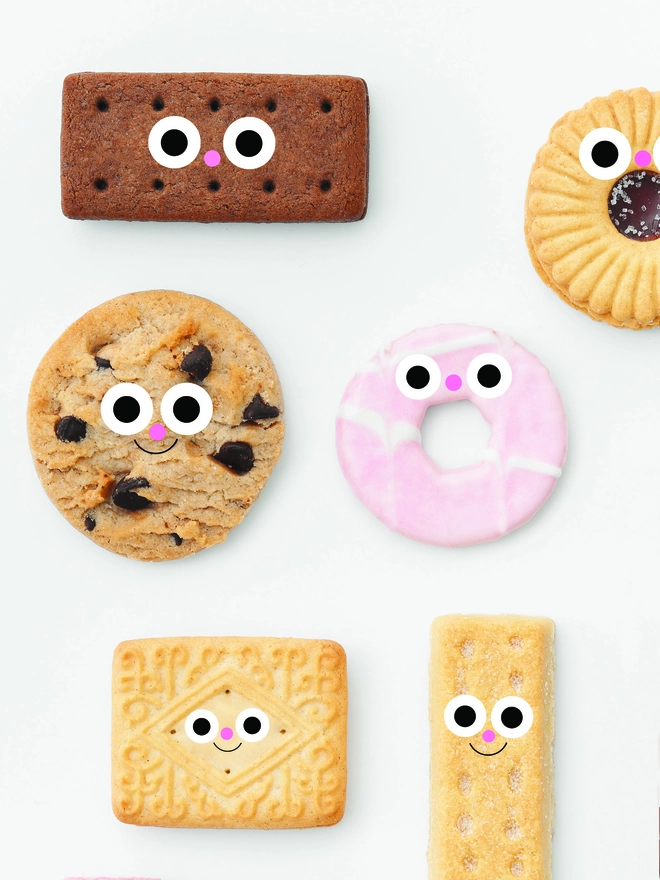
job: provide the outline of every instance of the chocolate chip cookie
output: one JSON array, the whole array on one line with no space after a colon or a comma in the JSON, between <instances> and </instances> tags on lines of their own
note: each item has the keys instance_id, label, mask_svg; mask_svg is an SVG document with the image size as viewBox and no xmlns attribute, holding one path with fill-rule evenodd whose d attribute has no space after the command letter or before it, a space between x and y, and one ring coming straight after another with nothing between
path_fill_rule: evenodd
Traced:
<instances>
[{"instance_id":1,"label":"chocolate chip cookie","mask_svg":"<svg viewBox=\"0 0 660 880\"><path fill-rule=\"evenodd\" d=\"M254 334L231 314L209 300L174 291L134 292L99 305L70 326L48 351L36 371L28 400L28 434L37 472L48 495L70 523L102 547L128 557L153 561L180 558L224 540L230 530L242 520L279 459L284 432L281 388L270 357Z\"/></svg>"}]
</instances>

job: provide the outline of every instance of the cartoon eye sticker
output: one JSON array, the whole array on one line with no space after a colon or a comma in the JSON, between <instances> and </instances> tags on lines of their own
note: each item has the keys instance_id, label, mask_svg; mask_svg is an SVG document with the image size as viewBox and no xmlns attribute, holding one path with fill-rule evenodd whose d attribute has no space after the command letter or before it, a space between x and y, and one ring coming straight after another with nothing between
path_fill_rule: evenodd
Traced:
<instances>
[{"instance_id":1,"label":"cartoon eye sticker","mask_svg":"<svg viewBox=\"0 0 660 880\"><path fill-rule=\"evenodd\" d=\"M398 364L395 375L396 385L403 395L414 400L423 400L432 396L439 388L441 381L441 371L436 362L429 356L422 354L414 354L406 357Z\"/></svg>"},{"instance_id":2,"label":"cartoon eye sticker","mask_svg":"<svg viewBox=\"0 0 660 880\"><path fill-rule=\"evenodd\" d=\"M199 153L201 146L201 138L198 130L194 124L186 118L178 116L170 116L157 121L149 133L148 146L151 155L158 164L167 168L176 169L185 167L192 163Z\"/></svg>"},{"instance_id":3,"label":"cartoon eye sticker","mask_svg":"<svg viewBox=\"0 0 660 880\"><path fill-rule=\"evenodd\" d=\"M493 708L491 715L491 723L496 732L506 739L514 739L524 736L532 726L533 720L533 711L529 704L523 698L511 696L499 700Z\"/></svg>"},{"instance_id":4,"label":"cartoon eye sticker","mask_svg":"<svg viewBox=\"0 0 660 880\"><path fill-rule=\"evenodd\" d=\"M235 729L238 736L243 740L247 742L257 742L265 738L270 729L270 724L267 716L264 712L257 708L249 708L244 710L237 716L235 724Z\"/></svg>"},{"instance_id":5,"label":"cartoon eye sticker","mask_svg":"<svg viewBox=\"0 0 660 880\"><path fill-rule=\"evenodd\" d=\"M101 416L104 423L110 430L119 435L128 436L139 433L147 427L153 415L153 403L147 391L139 385L134 383L120 383L111 387L105 394L101 402Z\"/></svg>"},{"instance_id":6,"label":"cartoon eye sticker","mask_svg":"<svg viewBox=\"0 0 660 880\"><path fill-rule=\"evenodd\" d=\"M620 177L628 169L632 156L631 146L624 134L614 128L599 128L592 131L583 138L579 150L579 159L583 169L592 177L601 180L610 180Z\"/></svg>"},{"instance_id":7,"label":"cartoon eye sticker","mask_svg":"<svg viewBox=\"0 0 660 880\"><path fill-rule=\"evenodd\" d=\"M487 716L486 710L480 700L470 695L460 695L450 700L445 709L444 720L447 727L454 734L461 737L472 737L482 729L485 724Z\"/></svg>"},{"instance_id":8,"label":"cartoon eye sticker","mask_svg":"<svg viewBox=\"0 0 660 880\"><path fill-rule=\"evenodd\" d=\"M210 710L200 709L190 713L187 717L184 725L185 733L191 741L201 744L206 744L212 742L218 734L219 730L219 723L217 717Z\"/></svg>"},{"instance_id":9,"label":"cartoon eye sticker","mask_svg":"<svg viewBox=\"0 0 660 880\"><path fill-rule=\"evenodd\" d=\"M274 132L266 122L256 117L247 116L236 120L229 125L223 137L223 146L226 157L234 165L243 169L257 169L266 164L273 156L276 144Z\"/></svg>"},{"instance_id":10,"label":"cartoon eye sticker","mask_svg":"<svg viewBox=\"0 0 660 880\"><path fill-rule=\"evenodd\" d=\"M200 386L192 383L180 383L170 388L163 396L160 407L161 415L166 426L171 430L179 434L188 436L197 433L205 428L210 422L213 412L213 404L211 398L206 390Z\"/></svg>"},{"instance_id":11,"label":"cartoon eye sticker","mask_svg":"<svg viewBox=\"0 0 660 880\"><path fill-rule=\"evenodd\" d=\"M511 385L512 377L512 370L507 360L499 354L489 353L476 356L469 364L466 377L468 385L472 392L481 398L492 399L499 397L505 393Z\"/></svg>"}]
</instances>

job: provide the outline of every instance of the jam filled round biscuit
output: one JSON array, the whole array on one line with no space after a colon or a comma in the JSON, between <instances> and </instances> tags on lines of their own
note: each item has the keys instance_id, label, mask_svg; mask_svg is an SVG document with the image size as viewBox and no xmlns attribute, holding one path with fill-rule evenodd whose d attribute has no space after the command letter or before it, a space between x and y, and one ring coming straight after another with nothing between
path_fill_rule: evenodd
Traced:
<instances>
[{"instance_id":1,"label":"jam filled round biscuit","mask_svg":"<svg viewBox=\"0 0 660 880\"><path fill-rule=\"evenodd\" d=\"M637 329L660 325L660 93L640 88L590 100L582 109L569 112L558 121L537 156L529 180L526 203L525 232L531 259L541 279L571 306L613 326Z\"/></svg>"},{"instance_id":2,"label":"jam filled round biscuit","mask_svg":"<svg viewBox=\"0 0 660 880\"><path fill-rule=\"evenodd\" d=\"M442 325L413 331L382 350L350 382L343 397L336 423L336 444L341 467L356 496L391 529L415 540L443 546L461 546L495 540L527 522L549 497L561 472L567 449L567 425L561 398L545 366L532 354L509 337L487 329L463 325ZM420 429L428 406L464 399L472 401L492 428L490 440L478 463L457 469L440 469L422 449Z\"/></svg>"},{"instance_id":3,"label":"jam filled round biscuit","mask_svg":"<svg viewBox=\"0 0 660 880\"><path fill-rule=\"evenodd\" d=\"M209 300L173 291L150 291L124 295L94 308L65 331L41 361L32 382L28 408L29 438L37 472L50 499L74 526L98 544L123 556L154 561L183 557L224 540L231 529L240 522L263 487L279 457L283 438L282 395L274 365L258 339L234 316Z\"/></svg>"}]
</instances>

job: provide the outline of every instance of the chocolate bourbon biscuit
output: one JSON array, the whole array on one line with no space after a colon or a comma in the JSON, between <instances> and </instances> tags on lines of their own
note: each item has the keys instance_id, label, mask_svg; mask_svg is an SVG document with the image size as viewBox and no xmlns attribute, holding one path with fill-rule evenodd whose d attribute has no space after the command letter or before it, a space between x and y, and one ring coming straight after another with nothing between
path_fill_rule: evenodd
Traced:
<instances>
[{"instance_id":1,"label":"chocolate bourbon biscuit","mask_svg":"<svg viewBox=\"0 0 660 880\"><path fill-rule=\"evenodd\" d=\"M283 433L281 388L273 365L261 342L237 318L209 300L174 291L149 291L125 295L97 306L64 331L39 364L32 383L28 406L29 439L37 472L51 500L74 527L101 546L128 557L155 561L183 557L224 540L231 529L241 521L265 484L280 455Z\"/></svg>"},{"instance_id":2,"label":"chocolate bourbon biscuit","mask_svg":"<svg viewBox=\"0 0 660 880\"><path fill-rule=\"evenodd\" d=\"M366 213L368 181L368 95L365 81L356 77L232 74L77 73L64 80L61 146L62 211L69 218L215 222L296 222L361 220Z\"/></svg>"},{"instance_id":3,"label":"chocolate bourbon biscuit","mask_svg":"<svg viewBox=\"0 0 660 880\"><path fill-rule=\"evenodd\" d=\"M114 655L112 697L112 802L116 817L128 824L175 827L239 828L299 828L334 825L343 817L346 785L347 682L345 653L342 647L334 641L285 638L148 638L119 644Z\"/></svg>"}]
</instances>

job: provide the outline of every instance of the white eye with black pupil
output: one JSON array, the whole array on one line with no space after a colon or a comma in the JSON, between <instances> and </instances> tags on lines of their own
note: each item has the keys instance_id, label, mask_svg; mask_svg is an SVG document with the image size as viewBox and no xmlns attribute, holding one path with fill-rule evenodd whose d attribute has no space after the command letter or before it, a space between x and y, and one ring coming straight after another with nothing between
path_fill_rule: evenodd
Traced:
<instances>
[{"instance_id":1,"label":"white eye with black pupil","mask_svg":"<svg viewBox=\"0 0 660 880\"><path fill-rule=\"evenodd\" d=\"M247 742L256 742L262 740L268 734L270 727L269 719L264 712L256 708L250 708L242 711L237 717L235 724L235 729L238 736L243 740Z\"/></svg>"},{"instance_id":2,"label":"white eye with black pupil","mask_svg":"<svg viewBox=\"0 0 660 880\"><path fill-rule=\"evenodd\" d=\"M192 435L204 429L210 422L213 412L213 405L210 396L201 386L190 383L180 383L169 389L163 397L160 408L162 417L165 424L171 430L182 435Z\"/></svg>"},{"instance_id":3,"label":"white eye with black pupil","mask_svg":"<svg viewBox=\"0 0 660 880\"><path fill-rule=\"evenodd\" d=\"M184 117L171 116L159 120L151 129L148 140L149 151L154 160L163 167L172 168L182 168L192 163L199 153L201 146L201 139L198 130L195 125Z\"/></svg>"},{"instance_id":4,"label":"white eye with black pupil","mask_svg":"<svg viewBox=\"0 0 660 880\"><path fill-rule=\"evenodd\" d=\"M447 727L452 733L461 737L472 737L482 729L486 721L487 714L484 706L478 699L469 695L461 695L450 700L445 709L444 720Z\"/></svg>"},{"instance_id":5,"label":"white eye with black pupil","mask_svg":"<svg viewBox=\"0 0 660 880\"><path fill-rule=\"evenodd\" d=\"M439 388L441 381L441 370L435 361L427 355L419 354L414 354L406 357L398 364L395 375L395 380L398 388L406 397L416 400L423 400L432 396Z\"/></svg>"},{"instance_id":6,"label":"white eye with black pupil","mask_svg":"<svg viewBox=\"0 0 660 880\"><path fill-rule=\"evenodd\" d=\"M223 147L226 156L232 164L243 169L255 169L263 166L272 158L276 145L275 136L270 126L264 121L256 117L244 117L231 123L224 134Z\"/></svg>"},{"instance_id":7,"label":"white eye with black pupil","mask_svg":"<svg viewBox=\"0 0 660 880\"><path fill-rule=\"evenodd\" d=\"M508 361L500 355L493 353L487 353L476 357L469 364L466 375L467 383L472 392L479 397L487 399L494 399L504 394L510 386L512 379L512 371Z\"/></svg>"},{"instance_id":8,"label":"white eye with black pupil","mask_svg":"<svg viewBox=\"0 0 660 880\"><path fill-rule=\"evenodd\" d=\"M104 396L101 402L101 416L104 423L110 430L119 435L127 436L139 433L150 423L153 413L153 405L149 394L140 386L134 383L120 383L110 388Z\"/></svg>"},{"instance_id":9,"label":"white eye with black pupil","mask_svg":"<svg viewBox=\"0 0 660 880\"><path fill-rule=\"evenodd\" d=\"M185 723L185 731L190 740L196 743L203 744L209 743L213 741L217 735L219 730L219 723L217 718L212 712L203 709L194 711L187 716Z\"/></svg>"},{"instance_id":10,"label":"white eye with black pupil","mask_svg":"<svg viewBox=\"0 0 660 880\"><path fill-rule=\"evenodd\" d=\"M610 128L598 128L586 135L580 144L579 153L580 162L583 168L591 177L601 180L610 180L623 176L629 165L633 154L628 140L620 131Z\"/></svg>"},{"instance_id":11,"label":"white eye with black pupil","mask_svg":"<svg viewBox=\"0 0 660 880\"><path fill-rule=\"evenodd\" d=\"M527 702L519 697L511 696L499 700L495 705L491 714L491 722L493 727L498 734L509 739L519 738L527 733L532 726L533 718L533 711Z\"/></svg>"}]
</instances>

